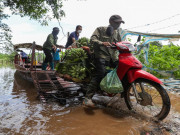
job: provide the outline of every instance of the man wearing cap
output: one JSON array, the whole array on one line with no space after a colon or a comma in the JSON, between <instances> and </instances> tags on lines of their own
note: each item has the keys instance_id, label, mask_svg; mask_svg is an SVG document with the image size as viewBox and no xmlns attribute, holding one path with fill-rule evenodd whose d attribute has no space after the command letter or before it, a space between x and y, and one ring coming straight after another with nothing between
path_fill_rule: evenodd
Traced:
<instances>
[{"instance_id":1,"label":"man wearing cap","mask_svg":"<svg viewBox=\"0 0 180 135\"><path fill-rule=\"evenodd\" d=\"M54 70L54 66L52 54L52 51L55 51L56 49L57 42L58 38L57 36L59 32L59 28L58 27L54 27L52 33L48 35L48 36L44 44L43 45L43 50L45 54L45 59L42 65L42 70L46 70L48 62L49 62L51 69L52 70Z\"/></svg>"},{"instance_id":2,"label":"man wearing cap","mask_svg":"<svg viewBox=\"0 0 180 135\"><path fill-rule=\"evenodd\" d=\"M94 53L95 57L94 62L96 72L90 83L87 88L86 97L83 103L88 106L94 106L94 104L91 99L95 92L96 91L100 89L99 85L102 79L105 77L106 73L106 66L116 67L118 63L118 51L115 49L111 49L110 47L112 42L117 42L121 41L121 38L118 31L117 31L120 26L121 23L125 23L119 15L112 15L109 20L109 26L107 27L100 27L96 28L96 29L92 35L90 40L93 45L94 49Z\"/></svg>"}]
</instances>

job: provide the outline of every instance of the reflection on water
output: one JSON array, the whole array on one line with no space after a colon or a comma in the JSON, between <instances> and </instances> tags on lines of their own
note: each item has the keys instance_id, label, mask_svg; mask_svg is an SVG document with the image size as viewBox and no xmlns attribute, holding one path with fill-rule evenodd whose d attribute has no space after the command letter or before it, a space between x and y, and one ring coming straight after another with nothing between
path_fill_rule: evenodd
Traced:
<instances>
[{"instance_id":1,"label":"reflection on water","mask_svg":"<svg viewBox=\"0 0 180 135\"><path fill-rule=\"evenodd\" d=\"M2 67L0 70L0 133L5 134L28 134L38 135L42 134L57 135L110 135L140 135L139 129L146 127L146 122L133 117L127 113L114 111L110 109L99 109L101 108L92 109L84 108L80 106L72 107L65 107L61 106L57 103L52 102L47 104L41 104L37 97L37 93L32 83L26 81L21 78L18 72L14 72L16 70L8 67Z\"/></svg>"},{"instance_id":2,"label":"reflection on water","mask_svg":"<svg viewBox=\"0 0 180 135\"><path fill-rule=\"evenodd\" d=\"M1 133L10 134L18 133L27 134L41 134L50 132L45 130L50 126L46 124L51 120L52 117L61 116L69 112L69 110L65 109L65 108L58 105L59 104L50 105L52 104L42 106L37 98L37 94L32 83L28 82L27 81L22 79L18 72L13 69L9 68L1 68L0 71L0 84L1 82L0 89L0 122L0 131ZM57 120L59 119L55 119L53 120Z\"/></svg>"},{"instance_id":3,"label":"reflection on water","mask_svg":"<svg viewBox=\"0 0 180 135\"><path fill-rule=\"evenodd\" d=\"M0 132L4 134L50 134L72 135L94 134L92 135L99 134L117 134L121 133L132 134L137 134L139 133L137 129L142 124L135 119L133 123L131 117L126 117L124 118L117 115L111 115L111 113L107 111L103 111L102 109L89 110L82 107L74 107L68 108L61 106L57 103L49 103L43 106L37 98L37 94L33 86L33 84L22 79L17 71L15 73L15 69L10 68L0 68L0 120Z\"/></svg>"}]
</instances>

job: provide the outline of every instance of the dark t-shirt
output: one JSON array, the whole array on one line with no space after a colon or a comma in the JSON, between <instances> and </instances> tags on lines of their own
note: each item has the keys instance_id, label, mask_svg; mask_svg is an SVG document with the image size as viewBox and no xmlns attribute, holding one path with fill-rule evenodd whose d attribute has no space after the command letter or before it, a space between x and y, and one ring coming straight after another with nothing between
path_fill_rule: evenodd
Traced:
<instances>
[{"instance_id":1,"label":"dark t-shirt","mask_svg":"<svg viewBox=\"0 0 180 135\"><path fill-rule=\"evenodd\" d=\"M75 31L73 32L72 32L68 38L68 40L65 47L67 48L73 43L72 38L76 38L74 39L77 40L79 39L79 37Z\"/></svg>"}]
</instances>

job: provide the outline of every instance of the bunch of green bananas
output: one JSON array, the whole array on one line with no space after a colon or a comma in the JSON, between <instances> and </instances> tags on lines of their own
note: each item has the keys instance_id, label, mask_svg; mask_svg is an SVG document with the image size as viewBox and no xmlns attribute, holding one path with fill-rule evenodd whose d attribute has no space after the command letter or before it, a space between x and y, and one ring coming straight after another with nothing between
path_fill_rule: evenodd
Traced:
<instances>
[{"instance_id":1,"label":"bunch of green bananas","mask_svg":"<svg viewBox=\"0 0 180 135\"><path fill-rule=\"evenodd\" d=\"M63 74L67 74L69 70L69 68L68 64L64 63L59 63L57 66L56 71L59 73Z\"/></svg>"},{"instance_id":2,"label":"bunch of green bananas","mask_svg":"<svg viewBox=\"0 0 180 135\"><path fill-rule=\"evenodd\" d=\"M64 62L59 64L57 67L57 72L58 72L62 74L67 74L71 76L72 78L76 78L82 80L87 76L86 74L85 59L89 58L87 57L87 53L81 48L72 48L67 50L66 49L65 55Z\"/></svg>"},{"instance_id":3,"label":"bunch of green bananas","mask_svg":"<svg viewBox=\"0 0 180 135\"><path fill-rule=\"evenodd\" d=\"M90 44L90 39L86 38L87 37L84 37L80 38L77 42L77 47L79 47L79 48L83 46L88 46L92 52L93 50L93 46L94 45Z\"/></svg>"},{"instance_id":4,"label":"bunch of green bananas","mask_svg":"<svg viewBox=\"0 0 180 135\"><path fill-rule=\"evenodd\" d=\"M87 58L87 55L85 51L81 48L71 48L73 49L66 50L66 53L65 51L66 56L65 60L68 61L72 61L70 62L81 60L83 60Z\"/></svg>"},{"instance_id":5,"label":"bunch of green bananas","mask_svg":"<svg viewBox=\"0 0 180 135\"><path fill-rule=\"evenodd\" d=\"M63 74L67 74L68 70L67 72L67 66L65 64L61 67L63 68L59 71Z\"/></svg>"},{"instance_id":6,"label":"bunch of green bananas","mask_svg":"<svg viewBox=\"0 0 180 135\"><path fill-rule=\"evenodd\" d=\"M86 76L86 69L83 65L79 64L72 66L71 67L69 71L70 76L74 78L79 78L77 79L83 80Z\"/></svg>"},{"instance_id":7,"label":"bunch of green bananas","mask_svg":"<svg viewBox=\"0 0 180 135\"><path fill-rule=\"evenodd\" d=\"M89 46L90 42L90 40L88 38L84 37L80 38L77 42L77 46L80 47L85 46Z\"/></svg>"}]
</instances>

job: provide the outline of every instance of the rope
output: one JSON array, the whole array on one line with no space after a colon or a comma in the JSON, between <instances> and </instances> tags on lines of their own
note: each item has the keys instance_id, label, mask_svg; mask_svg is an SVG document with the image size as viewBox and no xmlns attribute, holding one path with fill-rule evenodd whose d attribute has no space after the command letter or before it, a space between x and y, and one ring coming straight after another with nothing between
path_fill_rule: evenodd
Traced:
<instances>
[{"instance_id":1,"label":"rope","mask_svg":"<svg viewBox=\"0 0 180 135\"><path fill-rule=\"evenodd\" d=\"M59 19L58 18L59 15L51 3L51 8L54 14L54 15L58 22L59 26L61 29L64 36L65 36L63 28L60 23ZM56 3L52 3L55 5L56 5Z\"/></svg>"},{"instance_id":2,"label":"rope","mask_svg":"<svg viewBox=\"0 0 180 135\"><path fill-rule=\"evenodd\" d=\"M67 33L65 36L64 32L63 27L62 27L58 18L56 18L61 29L64 36L63 39L66 35L67 37Z\"/></svg>"},{"instance_id":3,"label":"rope","mask_svg":"<svg viewBox=\"0 0 180 135\"><path fill-rule=\"evenodd\" d=\"M59 41L62 41L67 35L67 34L63 36Z\"/></svg>"}]
</instances>

